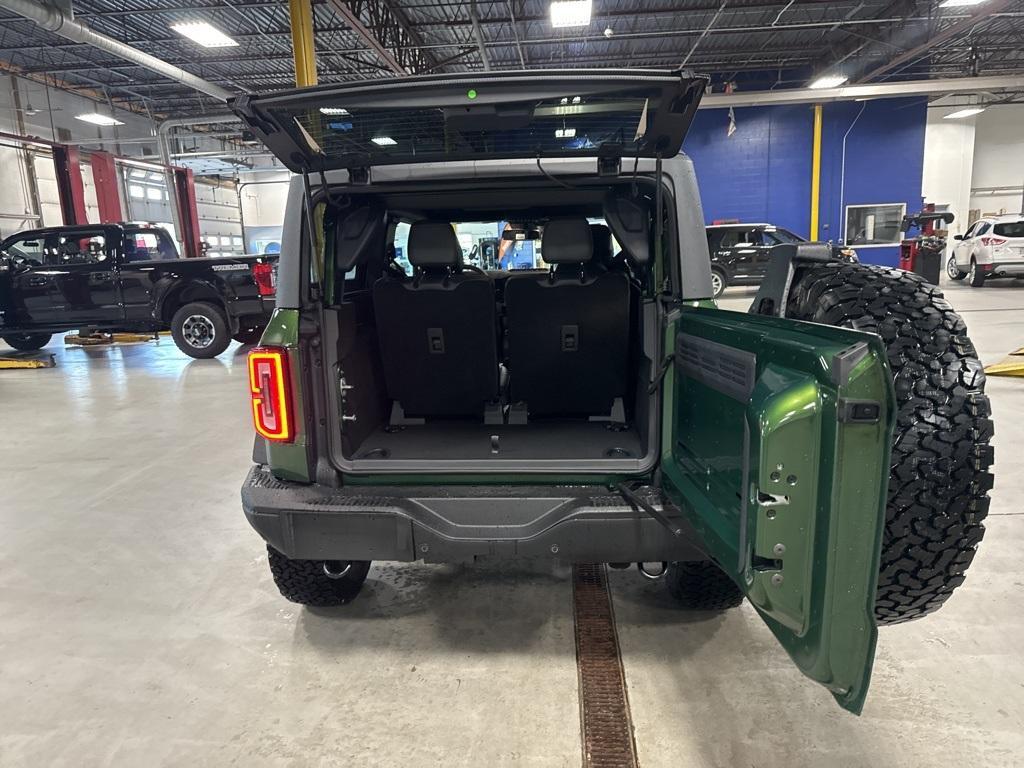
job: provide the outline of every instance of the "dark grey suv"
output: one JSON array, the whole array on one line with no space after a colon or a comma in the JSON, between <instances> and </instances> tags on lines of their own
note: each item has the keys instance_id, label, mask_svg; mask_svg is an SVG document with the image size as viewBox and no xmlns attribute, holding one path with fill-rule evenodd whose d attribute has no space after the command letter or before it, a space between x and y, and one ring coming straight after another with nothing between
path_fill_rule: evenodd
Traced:
<instances>
[{"instance_id":1,"label":"dark grey suv","mask_svg":"<svg viewBox=\"0 0 1024 768\"><path fill-rule=\"evenodd\" d=\"M707 233L712 272L712 283L715 297L719 297L726 287L737 285L759 285L767 273L771 249L777 245L804 243L805 239L786 229L767 223L736 223L708 226ZM842 261L857 261L856 253L851 249L838 246L832 246L833 256Z\"/></svg>"}]
</instances>

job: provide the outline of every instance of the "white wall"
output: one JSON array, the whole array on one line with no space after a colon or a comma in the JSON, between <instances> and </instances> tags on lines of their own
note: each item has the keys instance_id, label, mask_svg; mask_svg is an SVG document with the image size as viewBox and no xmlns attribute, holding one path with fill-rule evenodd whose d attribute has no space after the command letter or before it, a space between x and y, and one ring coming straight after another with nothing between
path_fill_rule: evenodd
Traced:
<instances>
[{"instance_id":1,"label":"white wall","mask_svg":"<svg viewBox=\"0 0 1024 768\"><path fill-rule=\"evenodd\" d=\"M943 117L961 108L955 107L930 107L926 124L922 192L926 202L949 206L956 218L949 228L951 234L961 233L967 229L975 149L975 118L948 120Z\"/></svg>"},{"instance_id":2,"label":"white wall","mask_svg":"<svg viewBox=\"0 0 1024 768\"><path fill-rule=\"evenodd\" d=\"M1008 104L990 107L975 118L976 124L973 172L971 184L971 208L980 209L983 214L1021 212L1024 193L1024 104Z\"/></svg>"},{"instance_id":3,"label":"white wall","mask_svg":"<svg viewBox=\"0 0 1024 768\"><path fill-rule=\"evenodd\" d=\"M285 173L255 173L242 176L240 182L240 198L245 226L279 226L283 224L284 211L291 174Z\"/></svg>"}]
</instances>

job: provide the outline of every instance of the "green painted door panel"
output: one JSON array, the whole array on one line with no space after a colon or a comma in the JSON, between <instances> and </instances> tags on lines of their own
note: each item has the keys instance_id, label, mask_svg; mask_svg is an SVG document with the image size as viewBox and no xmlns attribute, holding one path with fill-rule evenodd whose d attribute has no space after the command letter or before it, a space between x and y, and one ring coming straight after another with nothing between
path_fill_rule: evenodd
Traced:
<instances>
[{"instance_id":1,"label":"green painted door panel","mask_svg":"<svg viewBox=\"0 0 1024 768\"><path fill-rule=\"evenodd\" d=\"M875 335L820 325L705 308L683 307L669 319L666 343L676 356L666 379L662 456L665 489L701 536L707 552L734 579L799 668L812 679L828 687L842 707L859 714L868 688L877 634L873 614L895 398L883 344Z\"/></svg>"}]
</instances>

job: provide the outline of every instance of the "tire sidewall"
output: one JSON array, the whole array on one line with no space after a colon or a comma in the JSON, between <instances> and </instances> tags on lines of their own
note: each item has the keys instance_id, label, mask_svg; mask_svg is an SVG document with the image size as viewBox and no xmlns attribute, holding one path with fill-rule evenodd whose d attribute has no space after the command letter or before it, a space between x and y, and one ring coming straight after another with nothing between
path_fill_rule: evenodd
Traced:
<instances>
[{"instance_id":1,"label":"tire sidewall","mask_svg":"<svg viewBox=\"0 0 1024 768\"><path fill-rule=\"evenodd\" d=\"M179 308L175 313L171 322L171 329L172 337L177 347L185 354L196 359L209 359L215 357L225 350L230 343L232 339L226 316L221 308L211 303L205 302L192 302ZM202 347L193 346L185 337L184 324L191 316L201 316L208 320L213 329L213 338L209 345Z\"/></svg>"},{"instance_id":2,"label":"tire sidewall","mask_svg":"<svg viewBox=\"0 0 1024 768\"><path fill-rule=\"evenodd\" d=\"M955 256L951 255L947 261L946 272L949 278L956 281L963 280L967 275L967 273L961 271L956 265Z\"/></svg>"},{"instance_id":3,"label":"tire sidewall","mask_svg":"<svg viewBox=\"0 0 1024 768\"><path fill-rule=\"evenodd\" d=\"M1 337L11 347L19 351L36 351L46 346L52 340L52 334L40 333L19 333L5 335Z\"/></svg>"},{"instance_id":4,"label":"tire sidewall","mask_svg":"<svg viewBox=\"0 0 1024 768\"><path fill-rule=\"evenodd\" d=\"M980 270L975 259L972 258L970 271L968 274L970 285L973 287L983 287L985 280L985 276L984 272Z\"/></svg>"},{"instance_id":5,"label":"tire sidewall","mask_svg":"<svg viewBox=\"0 0 1024 768\"><path fill-rule=\"evenodd\" d=\"M720 279L720 287L716 292L714 289L714 283L712 283L713 298L718 298L722 296L726 287L728 287L728 282L726 278L725 273L718 269L713 268L711 271L713 278L716 276Z\"/></svg>"}]
</instances>

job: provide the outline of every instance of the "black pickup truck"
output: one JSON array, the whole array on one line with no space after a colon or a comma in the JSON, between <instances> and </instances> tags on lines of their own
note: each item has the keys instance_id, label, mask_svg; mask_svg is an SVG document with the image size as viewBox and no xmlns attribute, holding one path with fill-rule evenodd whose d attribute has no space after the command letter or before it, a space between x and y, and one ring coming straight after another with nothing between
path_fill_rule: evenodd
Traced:
<instances>
[{"instance_id":1,"label":"black pickup truck","mask_svg":"<svg viewBox=\"0 0 1024 768\"><path fill-rule=\"evenodd\" d=\"M276 256L245 256L218 258L180 258L172 238L163 228L133 224L107 224L57 227L20 232L0 242L0 338L18 350L41 349L54 333L75 329L155 331L170 328L176 346L194 358L211 358L221 353L233 338L244 343L257 342L274 308Z\"/></svg>"}]
</instances>

